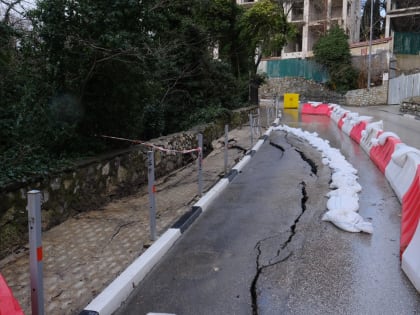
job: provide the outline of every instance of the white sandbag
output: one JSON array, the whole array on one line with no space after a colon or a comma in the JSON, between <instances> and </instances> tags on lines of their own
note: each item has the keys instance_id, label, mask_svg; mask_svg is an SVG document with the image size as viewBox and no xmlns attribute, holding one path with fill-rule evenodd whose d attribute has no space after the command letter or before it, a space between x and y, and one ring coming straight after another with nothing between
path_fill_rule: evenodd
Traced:
<instances>
[{"instance_id":1,"label":"white sandbag","mask_svg":"<svg viewBox=\"0 0 420 315\"><path fill-rule=\"evenodd\" d=\"M345 211L335 210L326 212L322 218L323 221L327 221L331 222L338 227L343 230L350 232L363 232L371 234L373 233L373 227L371 223L364 221L362 217L356 212L350 211Z\"/></svg>"},{"instance_id":2,"label":"white sandbag","mask_svg":"<svg viewBox=\"0 0 420 315\"><path fill-rule=\"evenodd\" d=\"M358 197L355 197L353 193L353 195L348 194L350 195L343 195L331 196L327 202L327 209L331 211L332 210L340 209L344 211L350 211L357 212L359 208Z\"/></svg>"},{"instance_id":3,"label":"white sandbag","mask_svg":"<svg viewBox=\"0 0 420 315\"><path fill-rule=\"evenodd\" d=\"M292 133L297 136L306 140L314 147L322 153L322 162L330 167L333 172L330 188L337 188L326 195L329 197L327 204L329 211L325 213L322 219L331 222L343 230L351 232L360 232L373 233L373 228L371 222L365 222L361 216L356 212L359 208L359 201L357 193L362 189L360 185L357 181L357 170L351 164L347 162L345 158L338 149L330 147L328 142L320 138L315 133L303 132L301 129L291 128L287 126L280 126L274 130L283 130ZM338 111L337 107L335 110Z\"/></svg>"}]
</instances>

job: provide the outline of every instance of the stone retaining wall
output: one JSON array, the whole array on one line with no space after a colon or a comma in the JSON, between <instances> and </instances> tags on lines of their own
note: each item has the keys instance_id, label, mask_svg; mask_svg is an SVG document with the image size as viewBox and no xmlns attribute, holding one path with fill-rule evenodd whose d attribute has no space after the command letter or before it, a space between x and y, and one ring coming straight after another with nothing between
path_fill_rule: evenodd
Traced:
<instances>
[{"instance_id":1,"label":"stone retaining wall","mask_svg":"<svg viewBox=\"0 0 420 315\"><path fill-rule=\"evenodd\" d=\"M400 112L414 115L418 117L420 117L420 96L416 97L414 97L403 100L403 101L400 106Z\"/></svg>"},{"instance_id":2,"label":"stone retaining wall","mask_svg":"<svg viewBox=\"0 0 420 315\"><path fill-rule=\"evenodd\" d=\"M147 184L147 146L137 145L128 149L114 152L81 162L74 166L60 173L50 175L46 178L34 178L24 183L14 183L6 187L0 188L0 259L9 254L28 242L27 233L27 191L34 189L39 190L43 193L42 216L43 230L48 229L62 222L70 216L83 211L97 207L109 201L113 197L127 195L137 190L139 186ZM170 135L149 141L154 144L168 149L183 150L197 147L197 133L203 133L203 144L205 153L211 150L211 142L224 134L224 124L229 124L230 128L235 128L249 121L249 112L255 108L244 108L244 109L236 111L214 123L197 127L189 131ZM196 159L198 153L186 154L167 154L155 150L155 176L158 178L187 164Z\"/></svg>"},{"instance_id":3,"label":"stone retaining wall","mask_svg":"<svg viewBox=\"0 0 420 315\"><path fill-rule=\"evenodd\" d=\"M388 92L387 83L377 87L373 87L369 90L365 89L361 89L348 91L345 95L345 104L349 106L361 106L378 105L382 105L387 104L387 97Z\"/></svg>"},{"instance_id":4,"label":"stone retaining wall","mask_svg":"<svg viewBox=\"0 0 420 315\"><path fill-rule=\"evenodd\" d=\"M300 102L311 101L319 101L351 106L362 106L387 104L387 95L388 91L387 84L380 86L371 88L369 92L367 89L360 89L348 91L345 95L340 94L330 90L324 85L311 80L299 77L289 77L285 78L272 78L268 80L266 84L262 85L259 91L260 98L265 99L271 99L276 95L280 96L280 101L285 93L296 93L300 95L299 99Z\"/></svg>"},{"instance_id":5,"label":"stone retaining wall","mask_svg":"<svg viewBox=\"0 0 420 315\"><path fill-rule=\"evenodd\" d=\"M328 90L326 86L317 82L300 77L288 77L284 78L272 78L267 81L267 83L261 86L259 92L260 98L272 98L276 95L280 96L280 101L285 93L297 93L301 102L312 100L317 101L323 101L333 103L344 104L344 98L341 94Z\"/></svg>"}]
</instances>

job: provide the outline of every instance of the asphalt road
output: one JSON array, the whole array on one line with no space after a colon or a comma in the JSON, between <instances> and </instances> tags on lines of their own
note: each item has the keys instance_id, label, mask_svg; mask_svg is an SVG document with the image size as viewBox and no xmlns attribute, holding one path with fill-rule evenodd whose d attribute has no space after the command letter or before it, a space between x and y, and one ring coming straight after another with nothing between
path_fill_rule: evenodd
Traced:
<instances>
[{"instance_id":1,"label":"asphalt road","mask_svg":"<svg viewBox=\"0 0 420 315\"><path fill-rule=\"evenodd\" d=\"M290 125L318 132L322 137L330 140L331 146L339 148L347 158L359 171L359 182L363 188L360 198L360 214L372 222L374 227L373 235L348 233L338 229L330 223L321 221L325 208L330 172L320 161L320 154L303 142L282 132L275 132L244 169L213 204L189 229L139 286L117 314L146 314L150 312L170 313L179 315L208 314L420 314L420 297L400 269L399 244L400 204L385 179L361 149L346 136L341 134L327 117L315 117L304 122L294 113L284 115L284 121Z\"/></svg>"}]
</instances>

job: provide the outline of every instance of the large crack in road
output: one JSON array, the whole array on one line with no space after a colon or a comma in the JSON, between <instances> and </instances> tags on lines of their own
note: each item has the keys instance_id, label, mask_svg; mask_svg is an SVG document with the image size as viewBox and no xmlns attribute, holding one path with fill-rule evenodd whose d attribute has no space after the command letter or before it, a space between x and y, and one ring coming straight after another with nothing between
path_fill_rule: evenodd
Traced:
<instances>
[{"instance_id":1,"label":"large crack in road","mask_svg":"<svg viewBox=\"0 0 420 315\"><path fill-rule=\"evenodd\" d=\"M257 242L255 249L257 253L256 260L256 272L251 283L250 292L252 303L252 315L258 315L258 290L257 285L260 277L264 270L286 261L294 252L287 250L289 244L291 244L295 235L298 224L301 218L307 209L306 204L308 197L305 180L299 183L301 194L301 210L293 222L288 231L288 236L286 240L280 243L275 255L264 264L261 260L263 253L262 247L265 242L285 236L280 234L271 236ZM270 141L270 145L279 149L282 153L282 158L286 150L292 149L298 153L303 161L309 165L311 170L311 176L317 176L318 169L316 163L311 159L302 151L294 147L287 137L287 134L285 138L287 143L290 147L286 149L281 145Z\"/></svg>"},{"instance_id":2,"label":"large crack in road","mask_svg":"<svg viewBox=\"0 0 420 315\"><path fill-rule=\"evenodd\" d=\"M308 198L306 190L306 184L303 180L300 184L301 188L302 197L301 198L301 211L294 221L289 230L287 240L280 244L275 256L271 258L267 264L263 264L260 260L263 253L262 246L266 241L281 237L281 235L277 235L266 238L257 242L255 248L257 252L256 261L256 271L255 275L251 284L250 291L252 302L252 315L258 315L258 297L257 286L258 280L260 276L264 270L287 260L291 256L293 252L291 251L283 255L283 253L291 242L296 233L296 229L299 222L302 216L306 210L306 202Z\"/></svg>"}]
</instances>

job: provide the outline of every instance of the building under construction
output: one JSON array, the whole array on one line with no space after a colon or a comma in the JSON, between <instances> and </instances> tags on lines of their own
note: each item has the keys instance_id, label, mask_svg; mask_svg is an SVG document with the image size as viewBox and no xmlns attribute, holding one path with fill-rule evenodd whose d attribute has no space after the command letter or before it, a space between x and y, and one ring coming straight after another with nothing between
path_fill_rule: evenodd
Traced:
<instances>
[{"instance_id":1,"label":"building under construction","mask_svg":"<svg viewBox=\"0 0 420 315\"><path fill-rule=\"evenodd\" d=\"M281 59L300 58L304 58L313 56L312 50L314 45L320 37L326 33L328 29L335 25L337 25L344 29L351 43L359 41L360 29L360 0L292 0L290 1L284 1L284 6L285 10L288 14L288 21L292 23L297 27L298 33L294 41L289 42L284 48L281 54ZM251 5L259 0L237 0L238 3L244 5Z\"/></svg>"}]
</instances>

